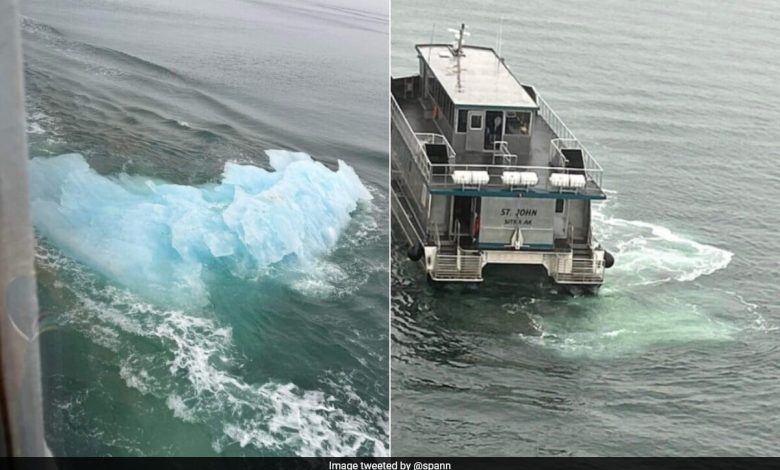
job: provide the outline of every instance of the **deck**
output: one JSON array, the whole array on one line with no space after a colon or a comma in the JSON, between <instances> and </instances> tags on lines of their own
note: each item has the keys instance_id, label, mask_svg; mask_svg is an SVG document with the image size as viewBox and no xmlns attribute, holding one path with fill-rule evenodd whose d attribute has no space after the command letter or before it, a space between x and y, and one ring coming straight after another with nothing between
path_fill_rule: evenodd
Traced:
<instances>
[{"instance_id":1,"label":"deck","mask_svg":"<svg viewBox=\"0 0 780 470\"><path fill-rule=\"evenodd\" d=\"M430 168L430 189L433 194L474 195L483 195L516 197L520 194L526 194L530 197L546 197L564 199L602 199L606 197L600 186L600 167L596 176L590 169L574 170L555 166L551 161L551 150L552 140L560 138L540 113L536 114L533 121L530 151L529 155L518 155L511 162L500 157L489 151L479 152L471 151L458 153L447 164L425 162ZM414 134L443 134L433 120L425 118L425 110L417 98L394 97ZM552 173L578 173L586 176L584 187L573 189L556 187L549 182ZM502 181L502 175L507 171L522 172L535 172L538 178L538 183L532 186L509 186ZM489 176L489 182L482 184L458 184L453 181L452 173L459 170L474 171L485 171Z\"/></svg>"}]
</instances>

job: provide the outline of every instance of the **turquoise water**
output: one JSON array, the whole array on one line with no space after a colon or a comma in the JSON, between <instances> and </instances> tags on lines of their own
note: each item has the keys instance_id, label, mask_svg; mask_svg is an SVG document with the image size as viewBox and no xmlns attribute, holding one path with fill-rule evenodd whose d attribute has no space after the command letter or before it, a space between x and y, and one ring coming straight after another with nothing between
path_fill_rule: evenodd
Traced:
<instances>
[{"instance_id":1,"label":"turquoise water","mask_svg":"<svg viewBox=\"0 0 780 470\"><path fill-rule=\"evenodd\" d=\"M392 266L392 435L393 453L419 455L775 455L778 451L779 336L777 231L780 172L773 163L778 157L780 94L776 80L780 9L775 2L759 1L723 4L690 0L668 4L610 1L589 2L393 1L391 68L399 76L417 71L414 43L452 40L447 30L465 21L471 30L470 44L498 46L508 65L522 81L533 84L604 167L608 200L594 209L595 235L617 258L598 297L571 297L538 276L491 280L478 287L427 285L419 267L409 262L395 230Z\"/></svg>"},{"instance_id":2,"label":"turquoise water","mask_svg":"<svg viewBox=\"0 0 780 470\"><path fill-rule=\"evenodd\" d=\"M387 5L340 1L289 5L283 2L114 2L110 3L25 1L23 26L33 207L36 230L46 434L49 447L58 455L382 455L388 453L387 192Z\"/></svg>"}]
</instances>

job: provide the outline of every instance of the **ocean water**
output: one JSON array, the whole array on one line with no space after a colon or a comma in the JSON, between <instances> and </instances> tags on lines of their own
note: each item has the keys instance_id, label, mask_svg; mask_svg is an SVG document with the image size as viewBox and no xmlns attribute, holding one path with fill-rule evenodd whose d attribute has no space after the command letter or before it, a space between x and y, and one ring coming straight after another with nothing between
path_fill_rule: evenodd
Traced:
<instances>
[{"instance_id":1,"label":"ocean water","mask_svg":"<svg viewBox=\"0 0 780 470\"><path fill-rule=\"evenodd\" d=\"M497 47L517 76L535 86L604 167L609 199L595 207L594 222L597 237L617 258L598 296L571 297L538 276L491 280L479 286L431 287L418 266L407 260L399 231L393 230L392 269L392 452L404 455L776 455L780 449L780 353L779 258L776 232L780 226L780 171L774 163L780 156L780 86L775 78L780 72L780 8L775 1L754 1L725 4L691 0L669 3L606 1L589 2L429 1L394 0L392 10L392 72L398 76L417 72L414 43L453 40L445 30L466 22L472 34L467 43Z\"/></svg>"},{"instance_id":2,"label":"ocean water","mask_svg":"<svg viewBox=\"0 0 780 470\"><path fill-rule=\"evenodd\" d=\"M321 2L231 1L227 2L36 0L23 3L23 31L33 214L36 230L46 437L55 455L386 455L389 451L387 133L387 62L388 14L386 2L327 1Z\"/></svg>"}]
</instances>

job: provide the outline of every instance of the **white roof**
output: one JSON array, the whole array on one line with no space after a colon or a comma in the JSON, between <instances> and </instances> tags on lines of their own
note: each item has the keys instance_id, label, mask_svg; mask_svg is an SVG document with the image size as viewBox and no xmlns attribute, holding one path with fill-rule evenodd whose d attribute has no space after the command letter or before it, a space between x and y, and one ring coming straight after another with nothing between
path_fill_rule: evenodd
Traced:
<instances>
[{"instance_id":1,"label":"white roof","mask_svg":"<svg viewBox=\"0 0 780 470\"><path fill-rule=\"evenodd\" d=\"M417 49L420 56L428 66L456 105L511 108L537 108L537 104L525 90L493 50L488 48L463 46L460 58L455 57L449 45L418 45Z\"/></svg>"}]
</instances>

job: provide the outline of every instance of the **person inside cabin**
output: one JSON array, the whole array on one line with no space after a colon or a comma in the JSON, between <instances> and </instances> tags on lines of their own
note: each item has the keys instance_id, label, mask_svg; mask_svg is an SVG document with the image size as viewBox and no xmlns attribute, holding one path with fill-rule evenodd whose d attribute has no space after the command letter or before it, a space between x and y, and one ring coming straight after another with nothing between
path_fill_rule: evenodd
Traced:
<instances>
[{"instance_id":1,"label":"person inside cabin","mask_svg":"<svg viewBox=\"0 0 780 470\"><path fill-rule=\"evenodd\" d=\"M495 142L501 140L502 120L502 116L495 116L492 124L485 126L485 131L487 135L488 148L492 148Z\"/></svg>"},{"instance_id":2,"label":"person inside cabin","mask_svg":"<svg viewBox=\"0 0 780 470\"><path fill-rule=\"evenodd\" d=\"M494 142L497 140L501 140L502 136L501 137L502 123L502 117L499 115L494 118L493 131L494 140L492 141Z\"/></svg>"}]
</instances>

